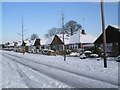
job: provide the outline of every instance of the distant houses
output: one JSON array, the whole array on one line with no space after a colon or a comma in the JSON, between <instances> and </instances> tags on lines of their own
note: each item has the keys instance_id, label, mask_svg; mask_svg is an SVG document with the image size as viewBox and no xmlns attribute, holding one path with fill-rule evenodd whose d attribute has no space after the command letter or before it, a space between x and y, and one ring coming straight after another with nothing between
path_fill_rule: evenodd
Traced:
<instances>
[{"instance_id":1,"label":"distant houses","mask_svg":"<svg viewBox=\"0 0 120 90\"><path fill-rule=\"evenodd\" d=\"M82 48L84 49L88 49L94 46L93 43L95 41L96 37L91 35L87 33L83 30L81 31L77 31L76 34L72 35L72 36L65 34L64 37L64 43L63 41L63 34L59 34L52 36L48 38L39 39L31 40L24 40L24 42L19 41L11 43L9 43L6 45L7 49L13 50L16 51L22 52L23 48L25 49L25 52L40 52L45 49L52 50L56 52L63 52L63 46L65 43L65 46L66 50L77 51Z\"/></svg>"},{"instance_id":2,"label":"distant houses","mask_svg":"<svg viewBox=\"0 0 120 90\"><path fill-rule=\"evenodd\" d=\"M120 55L120 27L113 25L109 25L106 29L106 36L107 50L108 56L116 56ZM103 32L96 40L94 43L95 45L101 47L103 51Z\"/></svg>"},{"instance_id":3,"label":"distant houses","mask_svg":"<svg viewBox=\"0 0 120 90\"><path fill-rule=\"evenodd\" d=\"M55 54L63 54L63 45L65 45L66 51L75 52L85 51L88 50L92 50L94 46L100 47L103 51L103 39L102 35L104 34L101 34L98 38L88 33L84 30L80 30L82 31L78 31L73 35L72 36L67 34L64 34L64 43L63 40L63 34L57 34L48 38L38 38L34 40L24 40L24 42L19 41L13 42L12 43L8 42L9 43L4 44L4 49L17 51L19 52L23 52L23 47L25 50L25 52L34 53L42 53L43 50L51 50L55 52L57 53ZM116 56L120 55L120 27L115 26L111 25L109 25L106 29L107 52L109 56Z\"/></svg>"},{"instance_id":4,"label":"distant houses","mask_svg":"<svg viewBox=\"0 0 120 90\"><path fill-rule=\"evenodd\" d=\"M25 43L25 52L40 52L41 48L40 40L42 40L38 38L34 40L26 40Z\"/></svg>"},{"instance_id":5,"label":"distant houses","mask_svg":"<svg viewBox=\"0 0 120 90\"><path fill-rule=\"evenodd\" d=\"M78 51L80 49L82 49L80 48L87 50L85 49L89 49L95 46L93 45L95 44L93 44L96 39L96 37L87 33L83 30L81 31L77 31L76 34L72 35L72 36L65 34L64 37L64 43L63 40L63 34L58 34L54 36L52 36L49 38L45 40L44 41L45 41L43 45L43 40L41 38L42 43L42 44L41 44L43 49L50 49L56 51L63 51L63 44L65 44L66 51L67 50Z\"/></svg>"},{"instance_id":6,"label":"distant houses","mask_svg":"<svg viewBox=\"0 0 120 90\"><path fill-rule=\"evenodd\" d=\"M6 50L10 50L11 51L12 50L18 52L23 52L23 47L26 53L27 52L35 52L39 51L40 53L41 48L40 39L37 39L33 40L24 40L23 42L21 41L11 42L13 43L9 42L5 44L4 43L5 47L4 49Z\"/></svg>"}]
</instances>

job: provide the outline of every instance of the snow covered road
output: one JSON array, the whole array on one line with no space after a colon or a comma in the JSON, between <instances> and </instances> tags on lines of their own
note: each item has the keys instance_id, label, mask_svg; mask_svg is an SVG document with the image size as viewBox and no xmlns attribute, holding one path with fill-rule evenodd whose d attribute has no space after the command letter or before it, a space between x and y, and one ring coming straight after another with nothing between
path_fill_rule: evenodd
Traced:
<instances>
[{"instance_id":1,"label":"snow covered road","mask_svg":"<svg viewBox=\"0 0 120 90\"><path fill-rule=\"evenodd\" d=\"M10 58L6 57L3 56L3 60L6 60L4 61L3 62L3 68L4 66L3 73L3 87L6 88L43 88L56 87L54 88L61 87L67 87L67 85L63 84L62 83L57 81L42 74L35 70L25 66L16 62L12 61L13 60L9 57Z\"/></svg>"},{"instance_id":2,"label":"snow covered road","mask_svg":"<svg viewBox=\"0 0 120 90\"><path fill-rule=\"evenodd\" d=\"M65 62L63 61L61 56L51 56L41 55L31 54L27 54L23 56L22 54L13 52L4 51L2 52L3 58L3 68L4 66L3 73L3 79L4 77L3 87L24 87L34 88L41 87L39 88L50 87L54 88L59 87L70 87L89 88L117 88L118 80L118 74L117 70L118 70L117 62L110 61L109 64L112 65L108 68L110 69L103 69L101 63L101 61L97 61L89 60L85 65L85 62L84 61L80 61L78 58L74 58L70 57L66 59L68 59L67 62ZM14 76L13 78L10 74L13 74ZM12 83L17 83L17 85ZM14 85L14 86L11 85L11 83ZM92 65L92 66L90 65L91 63Z\"/></svg>"}]
</instances>

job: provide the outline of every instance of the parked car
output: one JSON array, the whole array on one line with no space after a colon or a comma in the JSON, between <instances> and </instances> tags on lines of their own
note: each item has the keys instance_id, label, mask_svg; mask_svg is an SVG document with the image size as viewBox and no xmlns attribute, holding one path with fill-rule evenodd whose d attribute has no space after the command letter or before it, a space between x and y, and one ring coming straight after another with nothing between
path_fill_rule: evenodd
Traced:
<instances>
[{"instance_id":1,"label":"parked car","mask_svg":"<svg viewBox=\"0 0 120 90\"><path fill-rule=\"evenodd\" d=\"M98 56L98 54L91 54L90 57L95 58L99 57Z\"/></svg>"},{"instance_id":2,"label":"parked car","mask_svg":"<svg viewBox=\"0 0 120 90\"><path fill-rule=\"evenodd\" d=\"M43 54L50 55L53 51L54 53L54 50L44 49L42 51Z\"/></svg>"},{"instance_id":3,"label":"parked car","mask_svg":"<svg viewBox=\"0 0 120 90\"><path fill-rule=\"evenodd\" d=\"M117 55L117 59L116 57L118 63L119 61L120 63L120 55L118 57Z\"/></svg>"},{"instance_id":4,"label":"parked car","mask_svg":"<svg viewBox=\"0 0 120 90\"><path fill-rule=\"evenodd\" d=\"M87 57L85 56L87 55L83 54L78 57L81 59L85 59Z\"/></svg>"},{"instance_id":5,"label":"parked car","mask_svg":"<svg viewBox=\"0 0 120 90\"><path fill-rule=\"evenodd\" d=\"M85 52L86 57L90 57L90 54L93 52L89 51L85 51L84 54Z\"/></svg>"}]
</instances>

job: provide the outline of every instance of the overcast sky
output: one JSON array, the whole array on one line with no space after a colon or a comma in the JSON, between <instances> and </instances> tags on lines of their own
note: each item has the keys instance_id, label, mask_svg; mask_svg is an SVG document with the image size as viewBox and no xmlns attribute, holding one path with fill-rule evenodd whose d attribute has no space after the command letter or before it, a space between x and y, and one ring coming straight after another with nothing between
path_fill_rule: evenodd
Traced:
<instances>
[{"instance_id":1,"label":"overcast sky","mask_svg":"<svg viewBox=\"0 0 120 90\"><path fill-rule=\"evenodd\" d=\"M63 12L65 17L65 22L67 22L70 20L74 20L80 24L83 25L83 18L85 18L84 23L84 25L86 32L98 37L101 33L101 14L100 3L98 2L57 2L3 2L2 5L2 37L3 35L2 39L3 43L10 41L20 40L20 36L16 33L20 33L21 31L21 25L22 17L24 17L24 23L27 35L26 34L25 38L29 38L31 34L35 33L39 35L40 38L43 38L45 33L47 33L48 30L54 27L61 27L61 12ZM106 3L104 4L105 12L105 23L106 27L110 24L114 25L118 25L118 3L113 2L111 3Z\"/></svg>"}]
</instances>

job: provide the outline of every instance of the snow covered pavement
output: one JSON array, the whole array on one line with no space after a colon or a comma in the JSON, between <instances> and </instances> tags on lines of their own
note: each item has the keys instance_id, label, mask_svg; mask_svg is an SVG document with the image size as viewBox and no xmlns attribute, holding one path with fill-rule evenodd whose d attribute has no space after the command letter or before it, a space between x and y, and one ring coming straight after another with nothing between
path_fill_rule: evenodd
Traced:
<instances>
[{"instance_id":1,"label":"snow covered pavement","mask_svg":"<svg viewBox=\"0 0 120 90\"><path fill-rule=\"evenodd\" d=\"M38 88L47 88L45 87L52 88L56 88L56 87L60 88L67 87L86 88L118 88L118 62L114 61L108 61L108 67L107 69L103 68L103 60L98 61L95 59L88 59L82 60L77 57L67 57L67 61L66 62L64 61L62 56L49 56L37 54L31 54L25 53L27 54L23 55L20 53L12 52L8 51L0 51L1 52L2 52L3 68L2 66L3 78L3 87L8 87L15 88L19 87Z\"/></svg>"}]
</instances>

